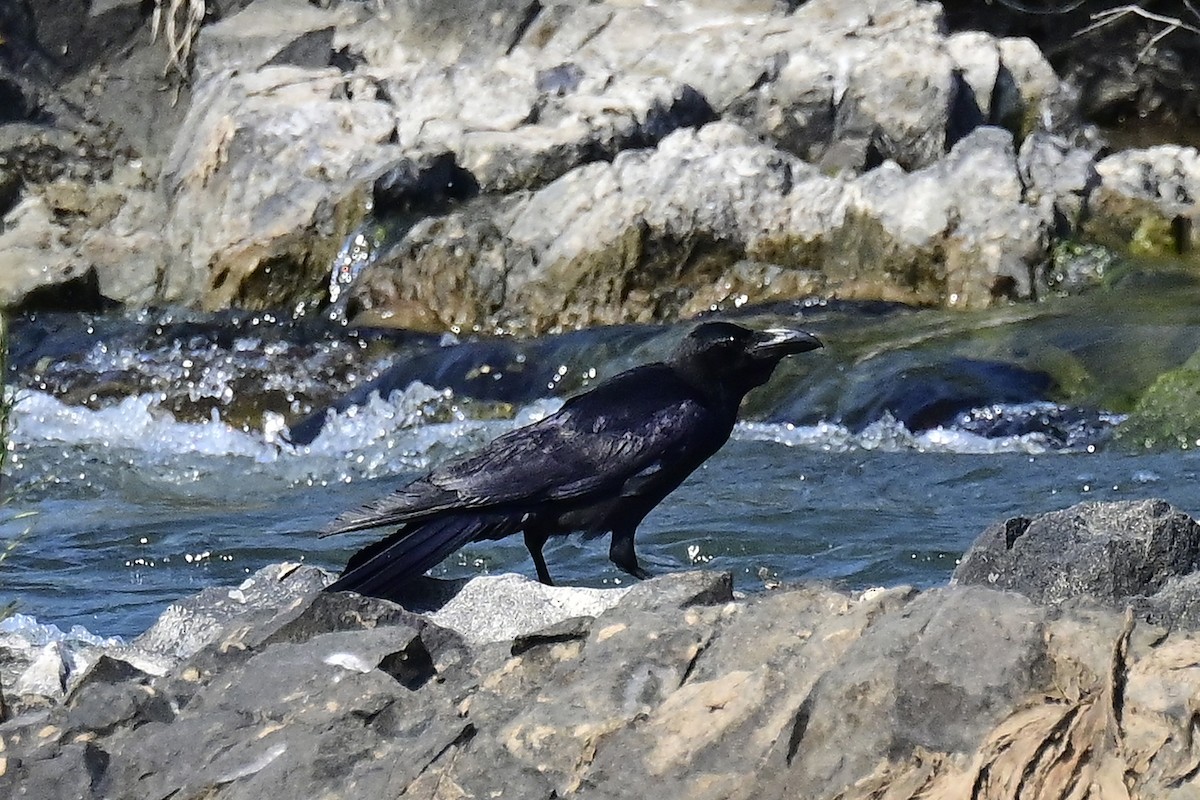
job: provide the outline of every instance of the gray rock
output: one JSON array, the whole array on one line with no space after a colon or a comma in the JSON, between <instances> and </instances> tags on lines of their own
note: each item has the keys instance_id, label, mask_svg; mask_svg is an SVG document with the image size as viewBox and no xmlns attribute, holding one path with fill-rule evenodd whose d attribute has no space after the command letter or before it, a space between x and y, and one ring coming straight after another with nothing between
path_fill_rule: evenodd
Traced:
<instances>
[{"instance_id":1,"label":"gray rock","mask_svg":"<svg viewBox=\"0 0 1200 800\"><path fill-rule=\"evenodd\" d=\"M1186 575L1168 578L1160 588L1148 597L1140 598L1132 598L1132 605L1141 617L1153 623L1190 629L1200 629L1200 572L1194 572Z\"/></svg>"},{"instance_id":2,"label":"gray rock","mask_svg":"<svg viewBox=\"0 0 1200 800\"><path fill-rule=\"evenodd\" d=\"M277 611L282 608L299 603L331 582L332 577L320 570L294 563L285 563L265 566L236 588L213 587L170 605L150 627L131 643L135 649L175 662L190 656L220 636L224 626L235 618L257 610Z\"/></svg>"},{"instance_id":3,"label":"gray rock","mask_svg":"<svg viewBox=\"0 0 1200 800\"><path fill-rule=\"evenodd\" d=\"M480 576L467 580L449 581L425 579L415 591L405 594L403 601L405 608L427 615L434 624L453 630L472 643L479 644L514 640L571 619L596 617L622 600L629 589L596 589L547 586L514 573L494 576ZM481 608L505 609L503 614L479 614Z\"/></svg>"},{"instance_id":4,"label":"gray rock","mask_svg":"<svg viewBox=\"0 0 1200 800\"><path fill-rule=\"evenodd\" d=\"M579 170L568 208L589 201L590 165L656 145L672 133L720 118L738 124L782 161L793 154L832 170L862 171L889 159L910 170L929 168L980 122L1041 118L1040 108L1066 91L1028 40L1001 40L982 34L946 35L938 6L913 0L874 0L853 6L816 0L796 7L774 2L664 4L590 3L537 4L519 0L493 0L463 16L451 5L404 0L375 3L298 3L293 0L255 0L224 5L195 41L191 83L174 103L155 85L166 53L142 46L106 53L92 78L73 88L118 128L140 157L93 159L102 166L116 162L125 172L82 181L78 199L64 206L42 178L23 186L0 235L0 256L17 267L10 286L0 280L0 303L19 304L42 278L62 283L94 268L96 295L133 304L164 301L218 307L310 306L323 301L330 263L371 206L370 184L387 165L449 151L492 196L541 189ZM561 253L576 263L550 267L594 276L580 289L599 294L596 307L526 311L528 296L504 291L545 277L528 274L528 259L560 255L531 249L508 276L506 203L481 216L445 221L437 254L418 230L398 260L421 261L416 279L443 272L457 291L403 290L376 280L373 299L366 319L433 329L484 326L507 319L530 329L695 313L747 293L723 286L765 286L763 299L792 298L828 289L856 296L895 295L897 287L871 285L883 275L903 273L911 262L847 286L820 271L789 269L775 280L738 274L735 264L811 261L814 249L844 263L874 263L871 251L903 250L898 258L921 262L938 249L913 255L899 244L853 225L838 247L809 236L854 205L798 204L768 249L747 248L743 219L698 231L676 228L694 214L703 224L711 194L689 183L671 193L676 221L665 232L633 215L639 195L589 252L586 238ZM1016 264L973 250L962 255L968 269L1004 273L1004 289ZM897 297L937 304L961 292L902 286ZM461 288L466 309L439 307ZM736 156L705 170L705 179L733 165ZM127 24L133 3L113 6ZM979 113L961 115L967 92ZM1021 284L1001 297L1023 296Z\"/></svg>"},{"instance_id":5,"label":"gray rock","mask_svg":"<svg viewBox=\"0 0 1200 800\"><path fill-rule=\"evenodd\" d=\"M1194 714L1185 699L1200 692L1200 643L1195 634L1142 626L1096 606L1039 607L1019 595L975 587L876 590L853 596L820 587L795 587L732 601L728 574L688 572L639 583L597 617L573 617L507 641L476 644L394 604L346 593L311 594L276 608L255 608L229 619L219 637L160 678L105 657L81 680L66 704L0 722L0 794L13 797L250 798L285 795L322 797L645 796L710 800L788 797L843 798L954 796L960 787L1024 781L1042 796L1056 796L1065 785L1098 791L1106 773L1073 753L1107 753L1138 798L1172 798L1198 752L1188 737ZM504 600L491 591L475 598L477 616L504 615Z\"/></svg>"},{"instance_id":6,"label":"gray rock","mask_svg":"<svg viewBox=\"0 0 1200 800\"><path fill-rule=\"evenodd\" d=\"M977 588L938 589L923 594L885 622L872 625L845 652L837 666L822 675L803 704L788 738L777 746L783 751L764 797L833 796L873 769L879 753L901 760L921 750L954 754L973 752L987 732L1024 698L1030 685L1043 682L1049 673L1044 642L1045 612L1024 599ZM965 662L974 665L968 672L960 668Z\"/></svg>"},{"instance_id":7,"label":"gray rock","mask_svg":"<svg viewBox=\"0 0 1200 800\"><path fill-rule=\"evenodd\" d=\"M851 12L834 2L809 2L790 15L775 3L634 5L607 3L550 6L499 0L461 20L426 3L343 4L327 9L260 0L205 29L196 47L195 89L188 115L162 176L171 214L167 224L168 249L185 255L165 273L164 293L179 300L202 296L210 307L309 300L320 282L318 274L365 209L361 188L386 163L449 149L489 193L541 187L583 165L657 143L672 132L723 117L803 158L861 168L889 158L910 169L936 162L951 142L946 130L958 90L937 7L905 0L876 0ZM332 46L351 53L347 69L270 63L297 38L333 29ZM1021 103L1037 103L1046 75L1025 83L1010 70ZM705 194L678 195L682 212L704 209ZM979 94L1000 79L972 73ZM989 36L986 43L998 66L1004 53ZM447 323L436 311L423 327ZM399 323L423 319L408 312Z\"/></svg>"},{"instance_id":8,"label":"gray rock","mask_svg":"<svg viewBox=\"0 0 1200 800\"><path fill-rule=\"evenodd\" d=\"M1113 503L1085 503L1032 518L1018 517L997 524L986 530L965 554L952 579L959 584L976 584L1017 591L1041 603L1056 603L1083 596L1120 608L1136 599L1152 597L1172 579L1190 575L1200 567L1200 525L1162 499ZM1160 608L1165 613L1172 604Z\"/></svg>"},{"instance_id":9,"label":"gray rock","mask_svg":"<svg viewBox=\"0 0 1200 800\"><path fill-rule=\"evenodd\" d=\"M1043 133L1033 133L1021 145L1018 157L1020 175L1025 188L1025 201L1041 207L1048 205L1056 216L1064 232L1075 230L1081 221L1087 199L1100 180L1092 154L1085 150L1073 147L1065 138Z\"/></svg>"},{"instance_id":10,"label":"gray rock","mask_svg":"<svg viewBox=\"0 0 1200 800\"><path fill-rule=\"evenodd\" d=\"M13 694L17 696L36 695L53 699L60 699L65 695L69 670L65 648L60 642L51 642L41 648L27 667L16 680L13 686Z\"/></svg>"},{"instance_id":11,"label":"gray rock","mask_svg":"<svg viewBox=\"0 0 1200 800\"><path fill-rule=\"evenodd\" d=\"M395 325L423 328L541 330L691 316L728 303L762 302L826 291L845 297L902 299L918 304L978 309L1000 300L1037 297L1044 289L1043 260L1054 218L1054 202L1027 204L1010 133L986 126L961 139L942 162L910 173L891 161L860 177L824 175L813 166L758 141L749 131L722 121L699 128L671 133L653 150L624 152L610 164L592 164L572 171L537 192L492 206L478 205L414 226L397 252L368 267L353 294L357 306Z\"/></svg>"}]
</instances>

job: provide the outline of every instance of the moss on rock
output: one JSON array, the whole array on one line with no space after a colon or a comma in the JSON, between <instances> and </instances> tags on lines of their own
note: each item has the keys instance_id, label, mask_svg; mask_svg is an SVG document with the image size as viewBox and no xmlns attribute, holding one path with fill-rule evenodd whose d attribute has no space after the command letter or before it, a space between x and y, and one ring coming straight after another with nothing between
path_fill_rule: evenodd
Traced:
<instances>
[{"instance_id":1,"label":"moss on rock","mask_svg":"<svg viewBox=\"0 0 1200 800\"><path fill-rule=\"evenodd\" d=\"M1091 212L1082 229L1083 239L1143 259L1169 259L1173 261L1183 258L1200 264L1200 258L1187 252L1191 249L1190 237L1178 217L1166 211L1153 201L1121 194L1101 188L1091 198Z\"/></svg>"},{"instance_id":2,"label":"moss on rock","mask_svg":"<svg viewBox=\"0 0 1200 800\"><path fill-rule=\"evenodd\" d=\"M1136 450L1165 450L1177 448L1185 449L1200 446L1200 358L1199 350L1181 367L1165 372L1142 394L1128 418L1117 430L1116 441L1125 448Z\"/></svg>"}]
</instances>

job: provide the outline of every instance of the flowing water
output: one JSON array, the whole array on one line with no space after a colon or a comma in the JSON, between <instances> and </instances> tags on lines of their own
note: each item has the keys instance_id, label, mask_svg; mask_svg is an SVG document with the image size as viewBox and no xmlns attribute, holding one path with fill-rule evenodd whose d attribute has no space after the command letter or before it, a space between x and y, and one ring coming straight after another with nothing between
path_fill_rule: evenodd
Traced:
<instances>
[{"instance_id":1,"label":"flowing water","mask_svg":"<svg viewBox=\"0 0 1200 800\"><path fill-rule=\"evenodd\" d=\"M376 533L318 539L314 533L340 511L382 494L430 465L555 409L564 397L635 363L662 356L688 327L619 327L521 341L361 331L336 324L249 315L207 317L159 311L124 317L45 315L15 321L12 382L18 399L0 526L0 601L17 600L20 612L64 628L77 624L103 635L133 635L144 629L169 601L211 585L232 584L270 561L299 560L333 569ZM644 565L659 573L700 566L733 571L737 588L752 592L781 583L820 579L851 587L945 582L965 548L988 525L1007 517L1062 508L1079 501L1164 497L1187 512L1200 512L1200 457L1191 449L1160 455L1122 453L1107 443L1122 407L1161 370L1180 364L1200 346L1200 293L1188 285L1165 292L1158 286L967 315L876 305L792 304L744 312L760 324L795 324L826 339L827 349L793 359L749 403L732 441L646 519L637 541ZM562 585L612 586L629 580L606 560L606 541L566 537L546 546L551 571ZM520 538L469 545L433 572L450 577L511 570L534 573Z\"/></svg>"}]
</instances>

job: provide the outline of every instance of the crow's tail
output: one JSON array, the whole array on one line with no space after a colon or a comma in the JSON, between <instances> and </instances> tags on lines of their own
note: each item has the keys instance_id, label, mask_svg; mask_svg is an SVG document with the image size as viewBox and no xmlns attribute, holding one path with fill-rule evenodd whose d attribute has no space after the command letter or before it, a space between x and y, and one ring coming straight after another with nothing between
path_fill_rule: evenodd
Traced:
<instances>
[{"instance_id":1,"label":"crow's tail","mask_svg":"<svg viewBox=\"0 0 1200 800\"><path fill-rule=\"evenodd\" d=\"M502 538L520 529L520 519L498 514L456 514L404 525L395 534L365 547L350 558L342 574L326 591L352 591L360 594L387 598L410 579L420 575L472 540Z\"/></svg>"}]
</instances>

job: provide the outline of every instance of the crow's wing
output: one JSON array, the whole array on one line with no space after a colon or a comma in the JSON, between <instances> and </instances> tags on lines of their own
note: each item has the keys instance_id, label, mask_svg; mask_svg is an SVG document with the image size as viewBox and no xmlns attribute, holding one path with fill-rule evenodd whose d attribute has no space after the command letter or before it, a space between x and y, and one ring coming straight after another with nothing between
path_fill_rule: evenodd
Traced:
<instances>
[{"instance_id":1,"label":"crow's wing","mask_svg":"<svg viewBox=\"0 0 1200 800\"><path fill-rule=\"evenodd\" d=\"M452 511L506 511L521 513L536 511L548 504L580 500L590 502L621 494L626 483L682 460L691 461L694 452L709 453L727 437L693 390L664 365L650 365L624 374L569 401L556 414L502 436L477 451L446 464L384 498L340 516L322 535L327 535L413 521Z\"/></svg>"}]
</instances>

